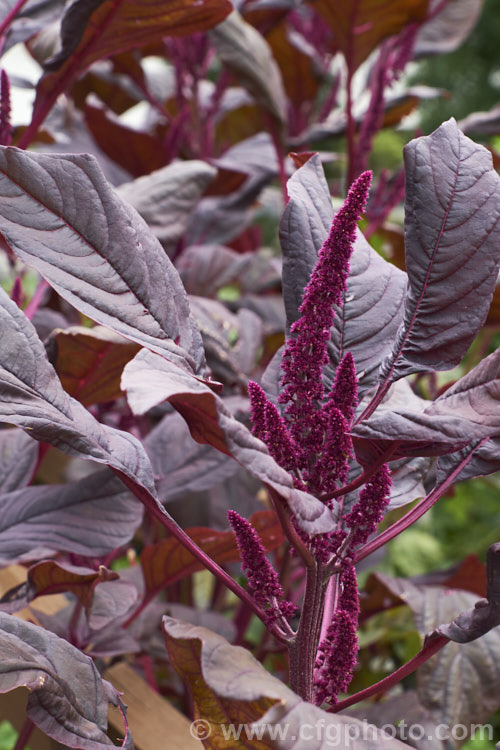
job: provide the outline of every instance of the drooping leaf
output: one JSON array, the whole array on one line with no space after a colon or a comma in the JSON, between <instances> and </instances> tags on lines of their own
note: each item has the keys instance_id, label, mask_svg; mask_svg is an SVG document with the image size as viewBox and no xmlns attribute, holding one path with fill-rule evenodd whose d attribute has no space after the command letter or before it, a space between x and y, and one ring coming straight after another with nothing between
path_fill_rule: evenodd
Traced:
<instances>
[{"instance_id":1,"label":"drooping leaf","mask_svg":"<svg viewBox=\"0 0 500 750\"><path fill-rule=\"evenodd\" d=\"M18 43L25 41L45 27L56 20L62 15L64 8L64 0L29 0L18 11L7 32L2 50L4 54L13 46ZM4 21L7 17L9 13L13 11L18 4L17 0L3 0L0 4L0 18Z\"/></svg>"},{"instance_id":2,"label":"drooping leaf","mask_svg":"<svg viewBox=\"0 0 500 750\"><path fill-rule=\"evenodd\" d=\"M63 330L57 329L50 336L45 345L65 391L85 406L114 400L122 394L120 387L120 377L125 364L132 359L139 350L139 346L103 327L97 326L91 329L75 326Z\"/></svg>"},{"instance_id":3,"label":"drooping leaf","mask_svg":"<svg viewBox=\"0 0 500 750\"><path fill-rule=\"evenodd\" d=\"M203 735L204 747L211 750L229 746L235 750L243 748L286 750L327 750L334 737L353 750L378 750L382 747L392 750L407 750L408 746L390 737L384 736L373 727L362 733L362 723L351 717L327 713L310 703L303 701L282 682L273 676L245 649L228 644L222 637L208 630L165 617L163 621L163 630L170 661L189 688L194 706L194 716L205 731ZM239 737L227 733L239 726L242 730Z\"/></svg>"},{"instance_id":4,"label":"drooping leaf","mask_svg":"<svg viewBox=\"0 0 500 750\"><path fill-rule=\"evenodd\" d=\"M107 726L108 703L122 706L118 694L110 684L101 678L91 658L58 636L42 628L0 611L0 692L5 693L22 686L28 687L27 716L48 736L67 746L84 750L96 750L115 746L106 734ZM128 731L122 747L133 748L132 739Z\"/></svg>"},{"instance_id":5,"label":"drooping leaf","mask_svg":"<svg viewBox=\"0 0 500 750\"><path fill-rule=\"evenodd\" d=\"M86 315L142 346L150 347L164 356L177 356L178 343L192 356L195 369L203 367L203 356L199 334L190 316L187 297L177 273L158 242L141 217L117 196L106 181L95 159L88 155L51 156L2 147L0 153L0 229L7 242L22 260L39 271L61 296Z\"/></svg>"},{"instance_id":6,"label":"drooping leaf","mask_svg":"<svg viewBox=\"0 0 500 750\"><path fill-rule=\"evenodd\" d=\"M100 471L77 482L64 485L48 485L31 487L0 495L0 562L9 563L24 557L44 556L52 551L64 551L86 556L98 556L103 555L128 542L140 523L142 516L142 506L109 471Z\"/></svg>"},{"instance_id":7,"label":"drooping leaf","mask_svg":"<svg viewBox=\"0 0 500 750\"><path fill-rule=\"evenodd\" d=\"M166 36L182 36L206 30L223 20L232 9L228 0L206 0L197 3L192 0L179 0L175 3L166 4L160 0L145 4L137 0L117 0L76 0L66 9L61 26L62 50L46 64L46 70L57 70L61 76L61 66L66 65L62 70L68 76L68 69L75 74L86 68L93 62L130 49L159 41Z\"/></svg>"},{"instance_id":8,"label":"drooping leaf","mask_svg":"<svg viewBox=\"0 0 500 750\"><path fill-rule=\"evenodd\" d=\"M462 724L469 728L474 724L485 722L500 705L500 679L497 667L500 651L500 628L494 628L472 643L449 643L417 670L417 687L419 700L439 723L444 723L451 727ZM469 592L437 586L418 586L408 580L391 578L382 574L377 575L392 594L407 603L411 608L417 628L422 636L434 630L443 623L453 620L460 612L474 606L477 597ZM457 748L465 741L466 737L453 737L453 747Z\"/></svg>"},{"instance_id":9,"label":"drooping leaf","mask_svg":"<svg viewBox=\"0 0 500 750\"><path fill-rule=\"evenodd\" d=\"M439 625L429 637L440 634L458 643L468 643L479 638L500 625L500 542L490 546L487 553L487 568L486 573L487 577L486 598L476 602L473 608L460 613L451 623Z\"/></svg>"},{"instance_id":10,"label":"drooping leaf","mask_svg":"<svg viewBox=\"0 0 500 750\"><path fill-rule=\"evenodd\" d=\"M91 602L87 603L86 611L89 627L93 630L97 631L119 620L136 604L138 597L138 590L132 582L121 580L109 580L100 584L94 591Z\"/></svg>"},{"instance_id":11,"label":"drooping leaf","mask_svg":"<svg viewBox=\"0 0 500 750\"><path fill-rule=\"evenodd\" d=\"M500 262L496 232L500 216L500 178L492 166L491 155L487 150L471 141L460 132L454 120L449 120L429 136L416 139L404 148L406 180L405 227L406 267L409 279L409 288L405 303L404 321L400 328L391 355L384 360L380 370L380 381L386 383L416 372L451 369L459 363L486 317L493 293Z\"/></svg>"},{"instance_id":12,"label":"drooping leaf","mask_svg":"<svg viewBox=\"0 0 500 750\"><path fill-rule=\"evenodd\" d=\"M141 563L146 589L149 594L154 593L204 568L176 539L172 537L146 547L141 554ZM213 559L220 564L240 561L240 555L233 531L219 531L208 528L199 527L186 530L190 537ZM266 551L271 551L283 544L283 533L276 515L273 511L257 511L249 520L259 535Z\"/></svg>"},{"instance_id":13,"label":"drooping leaf","mask_svg":"<svg viewBox=\"0 0 500 750\"><path fill-rule=\"evenodd\" d=\"M448 476L455 471L465 458L473 451L472 457L456 477L453 481L462 481L481 476L492 474L500 470L500 438L492 438L484 443L478 439L472 442L460 451L445 456L439 457L436 468L437 478L438 483L442 482Z\"/></svg>"},{"instance_id":14,"label":"drooping leaf","mask_svg":"<svg viewBox=\"0 0 500 750\"><path fill-rule=\"evenodd\" d=\"M37 597L47 595L66 592L74 593L82 604L86 605L93 589L97 582L117 579L119 575L101 565L98 571L52 560L45 560L31 566L28 570L26 581L16 586L3 594L0 600L0 610L9 613L14 613L25 607Z\"/></svg>"},{"instance_id":15,"label":"drooping leaf","mask_svg":"<svg viewBox=\"0 0 500 750\"><path fill-rule=\"evenodd\" d=\"M167 399L187 422L192 436L197 442L209 444L226 454L231 456L254 476L277 491L287 501L306 531L311 534L335 530L336 524L333 515L326 506L314 497L294 488L291 476L277 464L269 454L266 446L259 440L240 422L235 419L227 409L223 401L204 383L194 377L187 367L181 369L161 357L146 350L142 350L125 368L122 378L122 386L127 393L129 403L134 413L140 414Z\"/></svg>"},{"instance_id":16,"label":"drooping leaf","mask_svg":"<svg viewBox=\"0 0 500 750\"><path fill-rule=\"evenodd\" d=\"M29 484L32 478L38 459L38 444L29 435L19 428L0 430L0 492L5 493L14 491Z\"/></svg>"},{"instance_id":17,"label":"drooping leaf","mask_svg":"<svg viewBox=\"0 0 500 750\"><path fill-rule=\"evenodd\" d=\"M475 112L470 114L460 121L458 125L465 134L472 136L476 136L496 135L500 133L500 106L497 105L487 112Z\"/></svg>"},{"instance_id":18,"label":"drooping leaf","mask_svg":"<svg viewBox=\"0 0 500 750\"><path fill-rule=\"evenodd\" d=\"M361 0L354 5L348 0L320 0L313 5L329 25L334 35L335 42L343 53L350 68L354 72L382 40L399 32L410 23L423 21L427 14L428 0L408 0L403 3L399 0Z\"/></svg>"},{"instance_id":19,"label":"drooping leaf","mask_svg":"<svg viewBox=\"0 0 500 750\"><path fill-rule=\"evenodd\" d=\"M280 71L268 43L259 32L242 18L238 11L234 11L221 23L209 32L210 39L222 60L237 76L254 96L258 104L266 109L277 119L281 122L286 121L286 98Z\"/></svg>"},{"instance_id":20,"label":"drooping leaf","mask_svg":"<svg viewBox=\"0 0 500 750\"><path fill-rule=\"evenodd\" d=\"M0 420L24 428L34 439L48 443L71 455L107 464L122 472L136 483L154 492L154 485L149 460L140 442L131 435L101 424L77 401L66 394L52 366L48 361L45 349L32 324L14 302L10 300L0 287L0 323L3 334L0 341Z\"/></svg>"},{"instance_id":21,"label":"drooping leaf","mask_svg":"<svg viewBox=\"0 0 500 750\"><path fill-rule=\"evenodd\" d=\"M418 58L424 56L448 53L458 48L467 38L478 21L483 5L483 0L454 0L446 3L438 13L434 13L441 4L438 0L431 0L429 4L429 12L430 20L422 25L417 34L414 51L414 56Z\"/></svg>"},{"instance_id":22,"label":"drooping leaf","mask_svg":"<svg viewBox=\"0 0 500 750\"><path fill-rule=\"evenodd\" d=\"M194 441L182 416L176 412L166 415L145 439L144 444L150 458L155 476L157 492L160 502L167 503L182 497L189 492L197 492L211 488L235 474L239 466L232 458L208 445L203 445Z\"/></svg>"},{"instance_id":23,"label":"drooping leaf","mask_svg":"<svg viewBox=\"0 0 500 750\"><path fill-rule=\"evenodd\" d=\"M410 460L406 459L395 462L390 466L391 470L392 485L391 490L391 497L388 510L400 507L426 495L426 491L423 482L429 471L430 465L430 458L418 457Z\"/></svg>"},{"instance_id":24,"label":"drooping leaf","mask_svg":"<svg viewBox=\"0 0 500 750\"><path fill-rule=\"evenodd\" d=\"M403 308L406 285L406 274L382 259L359 233L353 251L348 287L342 310L335 315L329 354L334 369L346 351L351 351L354 357L362 391L376 383L376 371L385 353L389 351L403 316ZM314 155L289 179L287 186L290 198L280 222L280 238L283 254L283 290L288 326L297 319L303 292L317 259L317 254L328 233L333 216L330 196L319 157Z\"/></svg>"},{"instance_id":25,"label":"drooping leaf","mask_svg":"<svg viewBox=\"0 0 500 750\"><path fill-rule=\"evenodd\" d=\"M500 429L500 415L497 407L500 389L500 348L480 363L433 402L426 402L411 394L411 389L405 388L409 392L406 409L390 398L378 408L370 418L356 425L353 429L357 456L365 464L372 448L378 455L391 446L390 441L396 441L392 457L442 455L461 450L474 441L498 436ZM488 448L494 451L494 443ZM403 384L394 391L402 390ZM445 465L451 467L449 460Z\"/></svg>"},{"instance_id":26,"label":"drooping leaf","mask_svg":"<svg viewBox=\"0 0 500 750\"><path fill-rule=\"evenodd\" d=\"M146 221L149 227L167 250L173 249L187 227L189 215L216 174L216 170L205 162L198 160L188 160L169 165L138 179L120 186L117 191L121 198L132 205Z\"/></svg>"}]
</instances>

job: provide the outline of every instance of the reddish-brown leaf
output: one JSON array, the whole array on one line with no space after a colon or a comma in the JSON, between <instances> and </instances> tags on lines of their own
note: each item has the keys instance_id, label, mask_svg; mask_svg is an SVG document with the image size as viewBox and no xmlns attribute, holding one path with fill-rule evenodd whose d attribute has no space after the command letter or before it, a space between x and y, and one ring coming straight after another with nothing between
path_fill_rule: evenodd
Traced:
<instances>
[{"instance_id":1,"label":"reddish-brown leaf","mask_svg":"<svg viewBox=\"0 0 500 750\"><path fill-rule=\"evenodd\" d=\"M141 563L147 591L151 594L204 568L175 538L171 537L144 549L141 555ZM198 546L219 564L240 561L240 556L233 531L219 531L204 527L194 527L186 530L189 535ZM272 551L283 543L283 534L275 511L265 510L254 513L250 520L260 537L266 551Z\"/></svg>"}]
</instances>

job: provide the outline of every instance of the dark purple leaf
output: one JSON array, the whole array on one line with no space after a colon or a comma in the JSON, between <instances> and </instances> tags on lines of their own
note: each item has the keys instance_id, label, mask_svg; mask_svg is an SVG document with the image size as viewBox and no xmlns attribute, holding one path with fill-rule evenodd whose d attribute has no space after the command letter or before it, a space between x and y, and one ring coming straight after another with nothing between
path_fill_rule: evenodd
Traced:
<instances>
[{"instance_id":1,"label":"dark purple leaf","mask_svg":"<svg viewBox=\"0 0 500 750\"><path fill-rule=\"evenodd\" d=\"M320 533L336 528L335 521L331 512L325 505L311 495L293 488L292 477L277 464L267 451L267 447L228 411L223 401L203 382L195 378L186 368L182 370L161 357L143 349L125 368L122 378L122 387L126 390L129 403L134 413L142 414L167 399L186 420L193 438L202 444L207 443L233 458L253 475L274 489L287 500L298 521L309 534Z\"/></svg>"},{"instance_id":2,"label":"dark purple leaf","mask_svg":"<svg viewBox=\"0 0 500 750\"><path fill-rule=\"evenodd\" d=\"M391 476L393 483L391 490L391 497L388 510L400 507L426 495L426 491L423 482L429 472L430 466L430 459L425 457L418 457L409 460L403 459L390 464L391 472Z\"/></svg>"},{"instance_id":3,"label":"dark purple leaf","mask_svg":"<svg viewBox=\"0 0 500 750\"><path fill-rule=\"evenodd\" d=\"M359 232L351 261L351 270L343 308L335 316L329 355L334 369L346 351L351 351L355 360L362 391L376 383L376 371L384 355L389 351L403 316L403 306L406 287L406 274L382 259ZM283 289L288 325L297 319L303 291L317 259L317 254L328 233L333 216L330 196L319 157L315 155L291 177L288 183L289 200L280 223L280 237L283 253Z\"/></svg>"},{"instance_id":4,"label":"dark purple leaf","mask_svg":"<svg viewBox=\"0 0 500 750\"><path fill-rule=\"evenodd\" d=\"M188 224L189 215L216 174L216 170L206 163L198 160L192 160L175 163L120 186L117 191L121 198L132 205L146 221L150 229L166 249L174 250L178 241L182 236Z\"/></svg>"},{"instance_id":5,"label":"dark purple leaf","mask_svg":"<svg viewBox=\"0 0 500 750\"><path fill-rule=\"evenodd\" d=\"M178 344L191 354L193 369L203 368L203 354L199 333L190 316L187 297L177 273L159 243L140 216L117 196L107 183L95 159L88 155L51 156L2 147L0 151L0 229L8 243L21 259L38 270L61 296L86 315L126 337L165 356L177 356Z\"/></svg>"},{"instance_id":6,"label":"dark purple leaf","mask_svg":"<svg viewBox=\"0 0 500 750\"><path fill-rule=\"evenodd\" d=\"M137 601L138 597L138 592L133 583L122 580L109 580L111 581L101 583L95 590L90 607L87 607L87 616L89 625L92 630L100 630L127 614Z\"/></svg>"},{"instance_id":7,"label":"dark purple leaf","mask_svg":"<svg viewBox=\"0 0 500 750\"><path fill-rule=\"evenodd\" d=\"M417 691L420 702L438 722L447 724L450 728L463 723L468 729L487 720L500 705L500 677L497 666L500 655L500 629L495 628L476 641L469 643L449 643L417 670ZM408 604L412 611L417 629L423 637L443 623L452 620L466 608L473 607L477 597L468 591L432 585L416 585L412 581L392 578L378 573L377 578L385 585L389 596L398 598ZM454 737L452 747L457 748L467 739L460 735L458 739Z\"/></svg>"},{"instance_id":8,"label":"dark purple leaf","mask_svg":"<svg viewBox=\"0 0 500 750\"><path fill-rule=\"evenodd\" d=\"M442 4L441 0L430 0L428 14L432 19L423 24L418 32L413 55L418 58L424 56L448 53L458 48L467 38L476 24L483 6L483 0L454 0L445 3L443 9L434 16L434 11Z\"/></svg>"},{"instance_id":9,"label":"dark purple leaf","mask_svg":"<svg viewBox=\"0 0 500 750\"><path fill-rule=\"evenodd\" d=\"M83 653L66 641L40 627L0 612L0 692L5 693L22 686L29 687L27 715L46 735L67 746L84 750L99 750L104 747L114 747L106 733L107 729L108 702L120 706L119 695L110 684L101 678L91 658ZM123 747L133 748L132 739L128 733Z\"/></svg>"},{"instance_id":10,"label":"dark purple leaf","mask_svg":"<svg viewBox=\"0 0 500 750\"><path fill-rule=\"evenodd\" d=\"M142 519L142 506L132 494L109 471L100 471L77 482L64 485L51 485L31 487L0 495L0 560L4 563L14 562L21 558L43 556L52 551L64 551L87 556L98 556L106 554L129 541Z\"/></svg>"},{"instance_id":11,"label":"dark purple leaf","mask_svg":"<svg viewBox=\"0 0 500 750\"><path fill-rule=\"evenodd\" d=\"M465 480L494 473L500 470L500 438L493 438L484 443L479 440L472 441L471 444L462 449L461 451L444 456L439 457L436 468L437 474L437 482L440 483L455 470L468 456L473 451L472 457L456 477L453 481L465 481Z\"/></svg>"},{"instance_id":12,"label":"dark purple leaf","mask_svg":"<svg viewBox=\"0 0 500 750\"><path fill-rule=\"evenodd\" d=\"M490 546L487 553L487 579L486 598L478 600L472 609L462 612L449 624L439 625L428 637L441 634L453 641L460 643L468 643L479 638L500 625L500 542Z\"/></svg>"},{"instance_id":13,"label":"dark purple leaf","mask_svg":"<svg viewBox=\"0 0 500 750\"><path fill-rule=\"evenodd\" d=\"M258 104L266 109L277 119L284 123L286 119L286 98L280 71L267 42L261 34L252 26L244 20L238 11L234 10L225 20L209 32L210 39L222 61L237 76L253 95Z\"/></svg>"},{"instance_id":14,"label":"dark purple leaf","mask_svg":"<svg viewBox=\"0 0 500 750\"><path fill-rule=\"evenodd\" d=\"M400 397L388 397L369 419L358 424L353 430L358 458L365 464L371 448L379 454L389 447L389 441L397 441L392 457L444 455L462 449L472 441L500 435L500 414L497 407L500 393L500 349L498 349L452 386L433 402L426 402L413 395L406 383L399 386L394 390L394 394L407 392L407 406L400 406Z\"/></svg>"},{"instance_id":15,"label":"dark purple leaf","mask_svg":"<svg viewBox=\"0 0 500 750\"><path fill-rule=\"evenodd\" d=\"M259 316L247 309L241 308L235 316L221 302L200 297L190 297L190 304L193 316L197 323L201 332L208 366L214 378L228 385L246 385L248 381L247 373L252 371L256 363L258 351L262 347L263 327Z\"/></svg>"},{"instance_id":16,"label":"dark purple leaf","mask_svg":"<svg viewBox=\"0 0 500 750\"><path fill-rule=\"evenodd\" d=\"M22 430L14 428L0 430L0 493L11 492L29 484L38 461L38 443Z\"/></svg>"},{"instance_id":17,"label":"dark purple leaf","mask_svg":"<svg viewBox=\"0 0 500 750\"><path fill-rule=\"evenodd\" d=\"M150 458L155 476L157 491L160 502L165 503L181 498L188 492L197 492L211 488L238 472L238 464L231 458L208 445L203 445L193 441L184 419L177 412L165 416L157 426L148 435L144 444Z\"/></svg>"},{"instance_id":18,"label":"dark purple leaf","mask_svg":"<svg viewBox=\"0 0 500 750\"><path fill-rule=\"evenodd\" d=\"M122 472L136 483L154 491L154 485L149 460L140 442L131 435L101 424L78 402L66 394L52 366L48 361L44 347L31 323L17 306L0 287L0 327L4 333L0 339L0 420L24 428L33 438L50 444L71 455L110 465Z\"/></svg>"},{"instance_id":19,"label":"dark purple leaf","mask_svg":"<svg viewBox=\"0 0 500 750\"><path fill-rule=\"evenodd\" d=\"M400 328L391 354L383 361L380 371L380 382L388 383L415 372L451 369L459 363L486 317L492 297L500 263L500 254L495 233L500 211L500 179L492 165L490 153L483 147L472 142L460 132L453 119L441 125L432 135L414 140L404 149L406 179L405 226L406 267L409 278L409 288L405 303L404 321Z\"/></svg>"}]
</instances>

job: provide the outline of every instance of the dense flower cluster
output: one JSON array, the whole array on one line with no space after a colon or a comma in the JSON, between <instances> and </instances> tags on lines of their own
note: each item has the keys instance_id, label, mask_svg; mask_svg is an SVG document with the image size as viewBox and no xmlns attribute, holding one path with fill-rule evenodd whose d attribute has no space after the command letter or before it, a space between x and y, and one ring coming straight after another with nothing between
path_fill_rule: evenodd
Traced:
<instances>
[{"instance_id":1,"label":"dense flower cluster","mask_svg":"<svg viewBox=\"0 0 500 750\"><path fill-rule=\"evenodd\" d=\"M355 570L352 564L346 563L341 578L341 591L336 609L324 640L320 643L315 665L315 698L318 704L325 702L335 703L339 693L347 690L353 674L356 663L358 643L356 632L359 615L359 600Z\"/></svg>"}]
</instances>

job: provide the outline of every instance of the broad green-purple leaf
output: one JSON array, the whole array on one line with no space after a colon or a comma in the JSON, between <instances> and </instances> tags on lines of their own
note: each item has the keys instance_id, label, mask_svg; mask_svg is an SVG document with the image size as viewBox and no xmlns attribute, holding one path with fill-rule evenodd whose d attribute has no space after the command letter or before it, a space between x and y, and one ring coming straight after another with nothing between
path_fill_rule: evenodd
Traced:
<instances>
[{"instance_id":1,"label":"broad green-purple leaf","mask_svg":"<svg viewBox=\"0 0 500 750\"><path fill-rule=\"evenodd\" d=\"M321 533L334 530L336 526L332 513L326 506L314 497L294 488L292 478L269 454L266 446L251 433L246 426L233 417L222 400L203 382L197 379L186 367L182 369L153 353L143 349L125 368L122 377L122 387L126 391L131 410L137 414L142 414L167 399L187 422L192 436L199 443L211 445L221 452L231 456L254 476L277 491L290 505L299 522L308 533Z\"/></svg>"},{"instance_id":2,"label":"broad green-purple leaf","mask_svg":"<svg viewBox=\"0 0 500 750\"><path fill-rule=\"evenodd\" d=\"M27 715L45 734L66 746L83 750L98 750L115 746L106 734L107 726L108 702L119 706L119 697L112 685L101 678L91 658L58 636L42 628L0 611L0 692L5 693L20 687L27 687L29 692L27 707ZM133 748L131 737L127 736L125 747Z\"/></svg>"},{"instance_id":3,"label":"broad green-purple leaf","mask_svg":"<svg viewBox=\"0 0 500 750\"><path fill-rule=\"evenodd\" d=\"M35 486L0 495L0 561L7 564L26 557L45 556L53 551L63 551L86 556L98 556L106 554L130 540L141 521L143 509L138 500L108 471L99 471L77 482L64 485Z\"/></svg>"},{"instance_id":4,"label":"broad green-purple leaf","mask_svg":"<svg viewBox=\"0 0 500 750\"><path fill-rule=\"evenodd\" d=\"M48 361L45 349L30 321L0 287L0 327L3 332L0 342L0 420L23 428L35 439L47 443L71 455L107 464L122 472L136 483L154 492L154 485L150 463L140 442L131 435L101 424L77 401L66 394L52 366Z\"/></svg>"},{"instance_id":5,"label":"broad green-purple leaf","mask_svg":"<svg viewBox=\"0 0 500 750\"><path fill-rule=\"evenodd\" d=\"M461 724L468 726L486 721L500 705L500 676L497 663L500 658L500 628L494 628L472 643L449 643L417 670L417 689L421 704L428 709L436 720L451 727ZM412 610L416 626L422 637L438 628L443 623L452 621L457 615L475 605L477 597L470 592L438 586L417 585L408 580L391 578L379 573L379 577L391 594L405 601ZM454 739L453 747L458 748L465 740Z\"/></svg>"},{"instance_id":6,"label":"broad green-purple leaf","mask_svg":"<svg viewBox=\"0 0 500 750\"><path fill-rule=\"evenodd\" d=\"M331 747L333 738L342 747L348 747L352 750L407 750L408 746L351 717L327 713L310 703L304 701L281 681L272 675L244 648L231 645L219 635L207 629L165 617L163 621L163 631L170 662L189 688L194 706L194 718L202 721L210 731L203 744L206 749L217 750L223 747L286 750L326 750ZM224 732L244 724L242 733L238 739L232 738L229 746Z\"/></svg>"},{"instance_id":7,"label":"broad green-purple leaf","mask_svg":"<svg viewBox=\"0 0 500 750\"><path fill-rule=\"evenodd\" d=\"M134 207L145 220L151 230L167 250L175 248L177 242L182 236L188 224L189 215L216 174L216 169L205 162L198 160L176 162L121 186L116 190L119 196Z\"/></svg>"},{"instance_id":8,"label":"broad green-purple leaf","mask_svg":"<svg viewBox=\"0 0 500 750\"><path fill-rule=\"evenodd\" d=\"M11 492L29 484L36 466L38 458L38 443L21 429L0 429L0 493Z\"/></svg>"},{"instance_id":9,"label":"broad green-purple leaf","mask_svg":"<svg viewBox=\"0 0 500 750\"><path fill-rule=\"evenodd\" d=\"M403 306L407 280L406 274L386 261L373 250L360 232L358 234L351 260L351 269L343 306L335 315L329 354L334 369L346 351L352 351L362 391L376 384L376 371L384 355L389 352L403 316ZM280 238L283 254L283 291L288 327L298 318L302 295L316 261L318 252L327 236L333 216L330 195L319 157L315 155L291 177L287 184L290 199L283 214L280 225Z\"/></svg>"},{"instance_id":10,"label":"broad green-purple leaf","mask_svg":"<svg viewBox=\"0 0 500 750\"><path fill-rule=\"evenodd\" d=\"M96 160L88 154L72 155L55 155L37 154L12 148L0 147L0 230L9 245L24 262L38 270L61 296L86 315L122 335L167 357L177 357L179 346L188 351L194 370L203 369L203 354L199 333L190 315L187 297L179 277L158 241L137 212L118 197L106 181Z\"/></svg>"},{"instance_id":11,"label":"broad green-purple leaf","mask_svg":"<svg viewBox=\"0 0 500 750\"><path fill-rule=\"evenodd\" d=\"M404 148L406 181L405 226L406 266L409 282L405 305L404 318L391 353L382 363L379 376L381 383L389 383L412 373L451 369L459 363L486 317L496 282L500 260L499 240L500 198L500 178L493 168L490 152L463 135L452 118L430 135L416 139Z\"/></svg>"},{"instance_id":12,"label":"broad green-purple leaf","mask_svg":"<svg viewBox=\"0 0 500 750\"><path fill-rule=\"evenodd\" d=\"M236 9L221 23L209 32L210 40L221 59L251 93L259 105L281 122L285 122L287 109L286 97L280 70L274 58L268 43L255 27L245 21Z\"/></svg>"}]
</instances>

